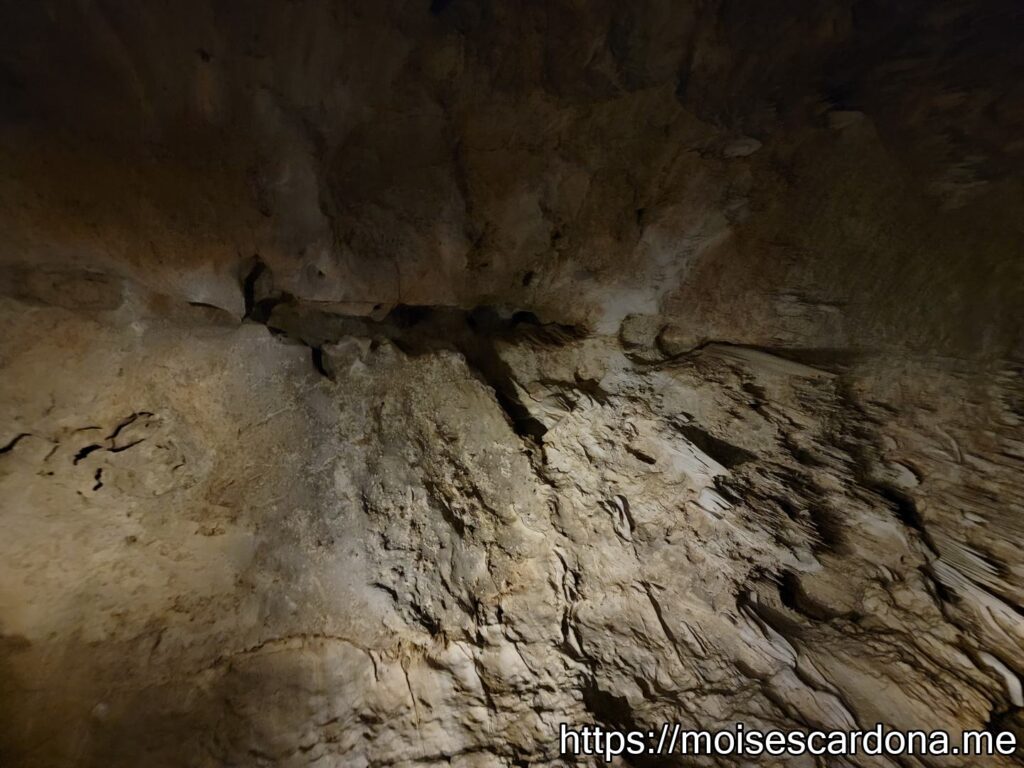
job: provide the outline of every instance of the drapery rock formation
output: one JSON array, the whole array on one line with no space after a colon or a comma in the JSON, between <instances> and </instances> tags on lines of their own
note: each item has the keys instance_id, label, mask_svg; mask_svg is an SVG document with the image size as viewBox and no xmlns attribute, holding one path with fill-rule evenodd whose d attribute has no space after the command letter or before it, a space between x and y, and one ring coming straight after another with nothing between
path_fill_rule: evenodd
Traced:
<instances>
[{"instance_id":1,"label":"drapery rock formation","mask_svg":"<svg viewBox=\"0 0 1024 768\"><path fill-rule=\"evenodd\" d=\"M1024 201L1024 17L1009 1L771 2L267 2L253 4L5 3L0 38L0 766L559 766L559 723L648 729L669 720L687 727L973 729L1024 731L1024 340L1024 236L1019 212ZM803 758L763 758L762 765L973 765L972 759ZM715 758L643 757L632 765L714 765Z\"/></svg>"}]
</instances>

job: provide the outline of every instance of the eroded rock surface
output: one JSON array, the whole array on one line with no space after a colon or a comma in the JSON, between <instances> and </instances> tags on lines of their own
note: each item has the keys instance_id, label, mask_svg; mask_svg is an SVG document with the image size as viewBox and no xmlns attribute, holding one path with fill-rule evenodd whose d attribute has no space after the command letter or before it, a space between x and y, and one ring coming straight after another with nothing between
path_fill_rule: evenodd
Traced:
<instances>
[{"instance_id":1,"label":"eroded rock surface","mask_svg":"<svg viewBox=\"0 0 1024 768\"><path fill-rule=\"evenodd\" d=\"M507 765L555 761L559 722L649 727L667 720L695 726L856 728L883 721L904 729L963 728L1016 722L1021 637L1019 523L1020 379L1010 365L966 371L917 360L822 368L744 347L717 345L657 362L631 360L617 338L572 339L529 324L493 326L460 315L381 324L323 345L315 366L308 347L273 337L258 324L210 326L206 316L121 322L7 304L3 419L18 432L2 457L6 537L3 544L4 744L22 764L370 765L383 764ZM478 353L419 347L420 337L491 348L491 363ZM507 378L494 380L495 359Z\"/></svg>"},{"instance_id":2,"label":"eroded rock surface","mask_svg":"<svg viewBox=\"0 0 1024 768\"><path fill-rule=\"evenodd\" d=\"M237 285L256 257L273 269L280 291L354 315L402 304L527 308L549 321L587 325L613 334L626 314L654 315L701 339L784 346L857 347L911 343L920 349L1003 354L1007 339L990 338L992 307L1021 316L1020 211L1024 121L1019 9L1005 0L911 0L901 3L801 0L613 3L609 2L269 2L254 10L187 1L171 7L142 3L10 4L0 33L5 107L0 124L1 263L17 268L110 272L184 299L244 313Z\"/></svg>"},{"instance_id":3,"label":"eroded rock surface","mask_svg":"<svg viewBox=\"0 0 1024 768\"><path fill-rule=\"evenodd\" d=\"M1022 345L1020 13L1002 2L815 3L452 3L257 3L262 12L197 4L24 4L1 11L0 195L0 766L85 766L454 766L464 768L558 765L558 724L772 728L1013 729L1024 741L1024 484ZM859 758L826 765L973 765L972 761ZM633 765L715 765L709 758L638 759ZM760 765L816 766L795 756Z\"/></svg>"}]
</instances>

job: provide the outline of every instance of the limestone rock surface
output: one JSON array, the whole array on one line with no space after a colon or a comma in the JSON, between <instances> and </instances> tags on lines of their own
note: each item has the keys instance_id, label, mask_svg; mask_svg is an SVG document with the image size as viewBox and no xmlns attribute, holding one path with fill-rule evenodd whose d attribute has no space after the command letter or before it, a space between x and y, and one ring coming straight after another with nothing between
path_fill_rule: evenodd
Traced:
<instances>
[{"instance_id":1,"label":"limestone rock surface","mask_svg":"<svg viewBox=\"0 0 1024 768\"><path fill-rule=\"evenodd\" d=\"M557 749L560 723L618 728L859 728L1024 730L1024 340L1022 15L998 0L774 2L259 2L248 5L185 3L8 3L0 11L0 670L0 765L5 767L478 768L571 764ZM972 759L857 757L764 757L761 766L973 766ZM624 765L736 765L732 758L644 756ZM990 758L991 766L1021 765L1020 755Z\"/></svg>"}]
</instances>

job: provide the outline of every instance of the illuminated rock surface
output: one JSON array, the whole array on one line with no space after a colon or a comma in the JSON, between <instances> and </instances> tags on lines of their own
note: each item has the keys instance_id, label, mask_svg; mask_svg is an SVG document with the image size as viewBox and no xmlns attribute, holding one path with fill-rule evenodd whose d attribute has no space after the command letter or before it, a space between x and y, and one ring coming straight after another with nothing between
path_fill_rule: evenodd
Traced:
<instances>
[{"instance_id":1,"label":"illuminated rock surface","mask_svg":"<svg viewBox=\"0 0 1024 768\"><path fill-rule=\"evenodd\" d=\"M1024 79L1023 19L1011 3L472 3L263 3L233 11L203 3L27 4L3 9L0 35L0 629L0 764L7 766L557 766L558 725L802 728L1024 729L1019 681L1024 675L1024 387L1022 383ZM897 765L864 757L832 765Z\"/></svg>"}]
</instances>

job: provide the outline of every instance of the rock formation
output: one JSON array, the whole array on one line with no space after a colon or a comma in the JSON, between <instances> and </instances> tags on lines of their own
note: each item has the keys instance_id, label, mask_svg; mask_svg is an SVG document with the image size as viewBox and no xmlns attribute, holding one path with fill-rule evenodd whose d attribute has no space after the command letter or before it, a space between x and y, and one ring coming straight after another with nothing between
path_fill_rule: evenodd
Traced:
<instances>
[{"instance_id":1,"label":"rock formation","mask_svg":"<svg viewBox=\"0 0 1024 768\"><path fill-rule=\"evenodd\" d=\"M0 766L35 768L75 766L451 766L462 768L559 765L559 723L645 730L669 721L686 727L972 729L1024 731L1024 316L1024 55L1021 11L1003 0L591 2L289 2L6 3L0 17ZM976 765L968 759L802 757L763 758L759 766ZM727 759L661 756L620 765L736 765ZM989 758L989 765L1021 765L1020 755Z\"/></svg>"}]
</instances>

